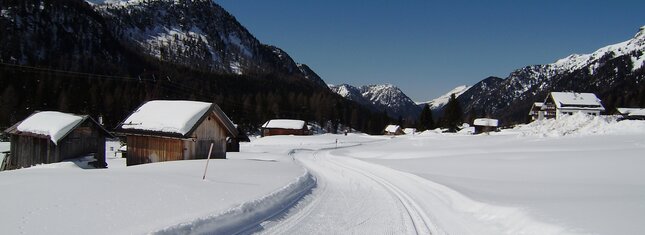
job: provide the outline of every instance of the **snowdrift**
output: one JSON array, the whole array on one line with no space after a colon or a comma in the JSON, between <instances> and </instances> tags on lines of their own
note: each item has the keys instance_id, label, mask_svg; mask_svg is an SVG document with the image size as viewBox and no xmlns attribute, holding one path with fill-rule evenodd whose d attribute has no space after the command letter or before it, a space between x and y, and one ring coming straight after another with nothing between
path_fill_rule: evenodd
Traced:
<instances>
[{"instance_id":1,"label":"snowdrift","mask_svg":"<svg viewBox=\"0 0 645 235\"><path fill-rule=\"evenodd\" d=\"M538 120L528 124L515 127L512 131L518 131L525 136L535 136L552 137L574 135L578 136L587 135L610 134L640 134L645 133L645 121L629 120L617 121L619 116L596 116L586 115L582 113L576 113L572 115L565 115L557 119L552 119Z\"/></svg>"},{"instance_id":2,"label":"snowdrift","mask_svg":"<svg viewBox=\"0 0 645 235\"><path fill-rule=\"evenodd\" d=\"M304 196L310 192L316 185L316 180L308 171L294 182L277 191L259 199L242 203L241 205L234 207L223 213L172 226L162 230L151 233L154 234L230 234L249 233L260 229L260 223L272 217L281 213L296 203Z\"/></svg>"}]
</instances>

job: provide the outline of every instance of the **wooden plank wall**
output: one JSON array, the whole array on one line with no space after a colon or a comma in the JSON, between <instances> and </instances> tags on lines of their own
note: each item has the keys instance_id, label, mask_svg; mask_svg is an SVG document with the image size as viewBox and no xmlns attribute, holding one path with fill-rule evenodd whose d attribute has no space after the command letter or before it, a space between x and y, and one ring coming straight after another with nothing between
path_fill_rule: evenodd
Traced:
<instances>
[{"instance_id":1,"label":"wooden plank wall","mask_svg":"<svg viewBox=\"0 0 645 235\"><path fill-rule=\"evenodd\" d=\"M269 129L264 129L264 136L281 135L307 135L307 134L306 130L302 129L285 129L271 128Z\"/></svg>"},{"instance_id":2,"label":"wooden plank wall","mask_svg":"<svg viewBox=\"0 0 645 235\"><path fill-rule=\"evenodd\" d=\"M212 114L200 124L193 133L191 137L195 139L194 145L186 144L185 147L195 149L190 152L195 153L188 159L203 159L207 158L211 143L214 143L213 149L212 158L226 158L226 137L227 132L224 127L217 121L215 116Z\"/></svg>"},{"instance_id":3,"label":"wooden plank wall","mask_svg":"<svg viewBox=\"0 0 645 235\"><path fill-rule=\"evenodd\" d=\"M127 136L127 144L128 148L127 153L127 165L133 165L164 161L183 160L183 151L182 140L176 139L142 136Z\"/></svg>"},{"instance_id":4,"label":"wooden plank wall","mask_svg":"<svg viewBox=\"0 0 645 235\"><path fill-rule=\"evenodd\" d=\"M31 166L39 164L43 164L57 162L56 146L49 139L30 136L16 135L12 135L11 138L11 147L10 145L11 156L10 160L5 169L17 169Z\"/></svg>"}]
</instances>

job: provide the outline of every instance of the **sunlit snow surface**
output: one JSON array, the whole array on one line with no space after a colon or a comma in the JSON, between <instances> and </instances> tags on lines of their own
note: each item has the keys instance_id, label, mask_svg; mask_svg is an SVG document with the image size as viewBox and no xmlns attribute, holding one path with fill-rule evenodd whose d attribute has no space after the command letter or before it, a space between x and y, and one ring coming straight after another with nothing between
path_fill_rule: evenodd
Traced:
<instances>
[{"instance_id":1,"label":"sunlit snow surface","mask_svg":"<svg viewBox=\"0 0 645 235\"><path fill-rule=\"evenodd\" d=\"M122 159L111 157L109 169L85 170L68 163L51 164L29 169L0 172L0 184L4 189L0 197L0 225L7 234L79 233L104 234L157 233L256 232L272 234L394 233L473 234L638 234L644 230L645 206L645 156L645 121L616 121L616 117L596 117L573 115L557 120L546 120L488 135L442 134L435 130L413 135L393 137L359 135L277 136L253 139L251 143L242 144L242 153L229 153L229 159L211 161L207 181L200 180L205 161L181 161L124 167ZM303 192L304 198L294 204Z\"/></svg>"}]
</instances>

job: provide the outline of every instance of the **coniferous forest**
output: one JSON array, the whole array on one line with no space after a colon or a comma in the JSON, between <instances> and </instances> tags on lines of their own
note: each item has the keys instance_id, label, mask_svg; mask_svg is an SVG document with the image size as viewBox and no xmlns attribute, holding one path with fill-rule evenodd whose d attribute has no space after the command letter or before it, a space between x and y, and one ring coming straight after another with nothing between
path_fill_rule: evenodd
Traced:
<instances>
[{"instance_id":1,"label":"coniferous forest","mask_svg":"<svg viewBox=\"0 0 645 235\"><path fill-rule=\"evenodd\" d=\"M101 115L107 127L113 127L145 101L156 99L183 99L213 102L219 105L233 121L245 130L252 131L267 120L273 118L294 118L319 123L334 132L340 124L368 133L380 133L389 120L387 116L372 112L331 92L327 87L303 78L301 74L278 69L273 70L261 69L247 72L243 75L228 74L164 61L141 52L130 44L124 43L112 34L105 19L83 1L37 0L22 1L3 1L1 9L10 9L4 17L0 17L0 92L0 127L7 127L24 118L37 110L58 110L64 112L88 114L96 118Z\"/></svg>"}]
</instances>

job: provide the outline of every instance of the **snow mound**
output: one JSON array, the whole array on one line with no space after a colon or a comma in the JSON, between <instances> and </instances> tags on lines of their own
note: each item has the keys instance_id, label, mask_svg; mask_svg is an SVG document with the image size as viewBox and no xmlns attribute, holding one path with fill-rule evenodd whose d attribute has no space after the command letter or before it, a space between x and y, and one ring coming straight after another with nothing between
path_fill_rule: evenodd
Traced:
<instances>
[{"instance_id":1,"label":"snow mound","mask_svg":"<svg viewBox=\"0 0 645 235\"><path fill-rule=\"evenodd\" d=\"M228 234L249 233L257 230L261 222L267 219L277 215L289 208L312 190L316 185L316 179L308 172L307 172L290 184L277 191L257 200L246 202L221 214L211 216L184 223L163 229L152 233L153 234Z\"/></svg>"},{"instance_id":2,"label":"snow mound","mask_svg":"<svg viewBox=\"0 0 645 235\"><path fill-rule=\"evenodd\" d=\"M560 136L575 135L579 136L584 135L609 134L630 134L645 133L645 121L629 120L624 120L619 122L617 116L597 116L587 115L579 112L572 115L564 115L557 119L552 119L538 120L528 124L519 126L514 129L526 136L534 136L555 137Z\"/></svg>"}]
</instances>

